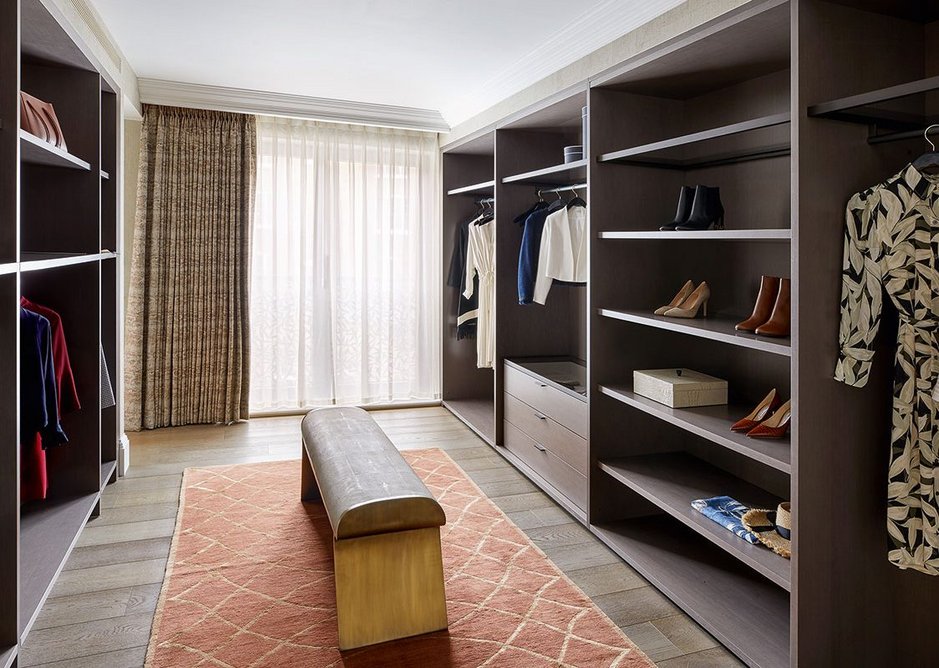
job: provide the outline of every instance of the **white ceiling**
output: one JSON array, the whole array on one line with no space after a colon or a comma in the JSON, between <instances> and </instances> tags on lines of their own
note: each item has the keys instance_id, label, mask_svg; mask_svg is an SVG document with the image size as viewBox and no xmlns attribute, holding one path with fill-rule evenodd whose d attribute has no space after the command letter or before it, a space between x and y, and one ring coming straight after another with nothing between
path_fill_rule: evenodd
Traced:
<instances>
[{"instance_id":1,"label":"white ceiling","mask_svg":"<svg viewBox=\"0 0 939 668\"><path fill-rule=\"evenodd\" d=\"M91 0L139 77L436 110L453 126L657 16L685 0L255 0Z\"/></svg>"}]
</instances>

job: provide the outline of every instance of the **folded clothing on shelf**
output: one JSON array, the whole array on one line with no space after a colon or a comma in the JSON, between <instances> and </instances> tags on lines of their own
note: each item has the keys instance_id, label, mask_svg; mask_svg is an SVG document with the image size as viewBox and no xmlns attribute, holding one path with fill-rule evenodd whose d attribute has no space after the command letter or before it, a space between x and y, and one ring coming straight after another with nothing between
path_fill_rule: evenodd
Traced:
<instances>
[{"instance_id":1,"label":"folded clothing on shelf","mask_svg":"<svg viewBox=\"0 0 939 668\"><path fill-rule=\"evenodd\" d=\"M694 500L691 504L693 508L707 517L748 542L755 545L761 543L757 534L747 529L742 520L744 514L750 509L729 496L719 496L711 498Z\"/></svg>"}]
</instances>

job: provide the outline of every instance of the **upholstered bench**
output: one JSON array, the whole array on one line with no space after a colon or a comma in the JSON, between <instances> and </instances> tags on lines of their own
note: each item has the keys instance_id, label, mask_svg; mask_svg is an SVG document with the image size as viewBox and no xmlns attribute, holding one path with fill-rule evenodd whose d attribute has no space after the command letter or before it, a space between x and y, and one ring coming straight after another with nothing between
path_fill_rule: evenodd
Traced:
<instances>
[{"instance_id":1,"label":"upholstered bench","mask_svg":"<svg viewBox=\"0 0 939 668\"><path fill-rule=\"evenodd\" d=\"M307 413L301 426L303 444L301 498L306 501L322 500L333 531L335 576L340 649L348 649L443 629L448 626L439 527L446 523L444 511L394 446L366 411L356 408L322 408Z\"/></svg>"}]
</instances>

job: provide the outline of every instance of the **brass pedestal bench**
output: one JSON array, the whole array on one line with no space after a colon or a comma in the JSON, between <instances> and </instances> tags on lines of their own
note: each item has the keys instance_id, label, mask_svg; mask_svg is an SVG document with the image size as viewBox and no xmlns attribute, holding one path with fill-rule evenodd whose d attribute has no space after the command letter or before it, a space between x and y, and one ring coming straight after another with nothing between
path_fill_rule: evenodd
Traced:
<instances>
[{"instance_id":1,"label":"brass pedestal bench","mask_svg":"<svg viewBox=\"0 0 939 668\"><path fill-rule=\"evenodd\" d=\"M443 629L448 626L439 527L447 522L441 506L366 411L356 408L322 408L307 413L301 425L303 443L301 497L305 501L322 500L333 531L334 562L340 649L349 649Z\"/></svg>"}]
</instances>

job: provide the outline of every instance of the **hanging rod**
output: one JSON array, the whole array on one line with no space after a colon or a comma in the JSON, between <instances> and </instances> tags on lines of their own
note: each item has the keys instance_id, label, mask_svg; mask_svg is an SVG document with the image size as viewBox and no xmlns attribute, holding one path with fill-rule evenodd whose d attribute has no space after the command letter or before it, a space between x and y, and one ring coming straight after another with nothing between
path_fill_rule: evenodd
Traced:
<instances>
[{"instance_id":1,"label":"hanging rod","mask_svg":"<svg viewBox=\"0 0 939 668\"><path fill-rule=\"evenodd\" d=\"M478 199L477 198L476 203L480 204L484 204L495 203L495 199L494 197L490 197L488 198L484 198Z\"/></svg>"},{"instance_id":2,"label":"hanging rod","mask_svg":"<svg viewBox=\"0 0 939 668\"><path fill-rule=\"evenodd\" d=\"M570 190L587 189L589 184L583 183L579 184L560 186L552 188L538 188L539 193L558 193Z\"/></svg>"}]
</instances>

